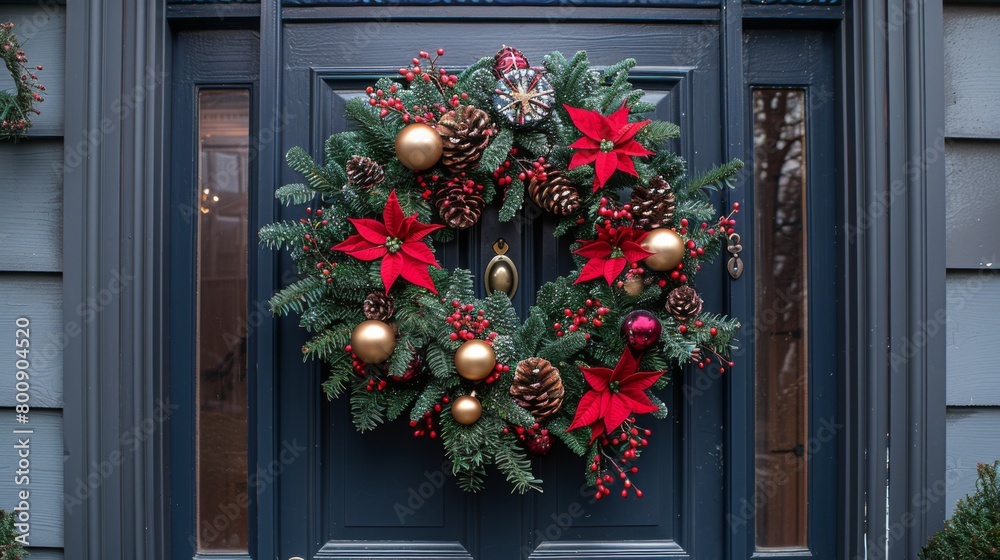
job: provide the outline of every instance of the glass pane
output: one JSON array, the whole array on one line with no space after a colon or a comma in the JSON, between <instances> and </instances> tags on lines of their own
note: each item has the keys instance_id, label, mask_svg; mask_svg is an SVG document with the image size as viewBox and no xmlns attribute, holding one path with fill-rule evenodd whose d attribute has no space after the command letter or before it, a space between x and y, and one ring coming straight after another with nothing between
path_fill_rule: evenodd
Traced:
<instances>
[{"instance_id":1,"label":"glass pane","mask_svg":"<svg viewBox=\"0 0 1000 560\"><path fill-rule=\"evenodd\" d=\"M249 515L248 510L247 290L248 270L248 163L250 95L248 90L217 89L200 91L198 96L199 150L198 171L199 219L198 223L197 322L198 343L197 356L197 487L198 551L244 552L248 550Z\"/></svg>"},{"instance_id":2,"label":"glass pane","mask_svg":"<svg viewBox=\"0 0 1000 560\"><path fill-rule=\"evenodd\" d=\"M757 550L807 548L808 475L807 440L808 436L807 257L805 181L805 94L803 90L755 89L753 93L754 127L754 199L756 207L755 368L755 461L756 481L754 505Z\"/></svg>"}]
</instances>

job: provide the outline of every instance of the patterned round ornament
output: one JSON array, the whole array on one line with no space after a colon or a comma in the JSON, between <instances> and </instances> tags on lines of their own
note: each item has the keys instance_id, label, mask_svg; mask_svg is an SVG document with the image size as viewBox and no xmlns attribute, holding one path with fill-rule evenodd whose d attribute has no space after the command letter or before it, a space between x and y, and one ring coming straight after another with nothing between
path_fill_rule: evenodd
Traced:
<instances>
[{"instance_id":1,"label":"patterned round ornament","mask_svg":"<svg viewBox=\"0 0 1000 560\"><path fill-rule=\"evenodd\" d=\"M515 48L503 45L494 58L494 68L497 74L501 76L509 71L519 69L528 68L529 64L527 59L522 52Z\"/></svg>"},{"instance_id":2,"label":"patterned round ornament","mask_svg":"<svg viewBox=\"0 0 1000 560\"><path fill-rule=\"evenodd\" d=\"M554 90L546 78L541 74L531 69L523 68L508 71L497 81L493 105L497 114L501 115L514 126L529 126L539 123L548 117L555 101Z\"/></svg>"}]
</instances>

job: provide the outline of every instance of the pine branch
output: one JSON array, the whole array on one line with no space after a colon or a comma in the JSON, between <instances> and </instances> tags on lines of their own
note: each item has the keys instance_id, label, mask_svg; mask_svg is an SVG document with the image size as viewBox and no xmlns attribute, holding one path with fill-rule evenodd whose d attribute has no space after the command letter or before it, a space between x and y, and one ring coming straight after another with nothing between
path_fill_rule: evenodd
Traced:
<instances>
[{"instance_id":1,"label":"pine branch","mask_svg":"<svg viewBox=\"0 0 1000 560\"><path fill-rule=\"evenodd\" d=\"M316 195L316 191L304 184L298 183L285 185L279 188L275 192L275 196L284 206L288 206L305 204L313 200Z\"/></svg>"}]
</instances>

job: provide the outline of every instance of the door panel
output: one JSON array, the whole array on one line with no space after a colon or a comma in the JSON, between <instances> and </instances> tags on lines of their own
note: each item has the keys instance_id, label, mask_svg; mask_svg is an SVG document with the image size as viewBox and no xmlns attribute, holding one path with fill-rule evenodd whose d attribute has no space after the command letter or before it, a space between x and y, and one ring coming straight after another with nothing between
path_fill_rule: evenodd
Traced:
<instances>
[{"instance_id":1,"label":"door panel","mask_svg":"<svg viewBox=\"0 0 1000 560\"><path fill-rule=\"evenodd\" d=\"M459 491L449 475L441 447L434 440L415 440L403 420L363 435L354 430L347 401L327 403L319 387L324 375L317 364L302 363L300 350L305 337L292 317L279 322L278 416L280 441L305 445L304 455L284 466L280 484L280 557L483 558L607 558L612 550L620 558L675 557L722 558L724 550L722 427L724 402L721 383L699 391L697 398L684 398L688 373L678 374L663 396L672 407L670 420L649 420L654 442L641 463L643 499L592 501L584 487L582 460L561 449L536 462L537 475L544 480L544 494L511 495L503 478L494 472L485 491L475 496ZM347 127L342 105L382 75L389 75L418 50L441 46L448 51L443 61L451 70L497 51L502 42L518 46L536 66L546 52L588 50L593 65L607 65L632 56L639 61L634 80L657 105L657 117L681 124L685 135L675 146L695 172L723 159L718 22L614 21L628 12L617 9L590 23L519 20L517 27L504 20L406 17L369 23L377 32L377 40L358 42L358 30L367 28L363 20L338 23L334 18L313 22L300 20L284 25L281 86L285 123L280 133L282 151L299 144L319 158L326 137ZM496 205L486 210L480 223L437 251L444 266L470 268L481 292L483 268L493 255L489 248L501 235L513 246L509 255L521 271L521 286L513 302L522 313L530 306L539 285L571 270L567 239L552 238L555 222L528 203L521 217L508 224L499 224ZM722 301L720 282L708 279L702 286L706 301ZM296 219L302 208L283 209L280 219ZM282 184L300 180L289 170L282 171ZM283 255L280 270L293 270L291 261ZM703 276L721 276L721 267Z\"/></svg>"}]
</instances>

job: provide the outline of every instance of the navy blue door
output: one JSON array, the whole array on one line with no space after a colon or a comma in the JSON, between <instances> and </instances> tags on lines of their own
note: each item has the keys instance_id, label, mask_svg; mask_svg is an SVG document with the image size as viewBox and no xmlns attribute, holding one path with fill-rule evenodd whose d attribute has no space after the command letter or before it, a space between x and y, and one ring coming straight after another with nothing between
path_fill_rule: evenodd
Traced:
<instances>
[{"instance_id":1,"label":"navy blue door","mask_svg":"<svg viewBox=\"0 0 1000 560\"><path fill-rule=\"evenodd\" d=\"M441 447L432 440L415 440L405 422L394 423L362 436L353 430L348 402L328 403L321 393L321 368L301 361L302 334L294 317L280 322L276 383L279 442L305 442L308 452L285 468L279 482L279 558L475 558L479 559L548 558L641 558L671 556L717 559L725 554L723 427L724 387L720 383L688 399L683 388L690 373L677 374L664 399L672 405L671 419L657 422L654 446L644 457L643 500L593 500L585 490L579 458L558 452L536 462L537 473L544 481L544 494L512 495L502 479L494 477L480 495L463 494L446 473ZM632 56L639 61L634 80L657 106L657 118L680 123L685 134L674 148L687 158L692 170L703 170L724 159L718 10L666 10L638 26L634 10L609 10L501 8L471 11L427 7L396 10L390 19L376 19L379 11L289 10L282 31L281 105L288 122L281 131L281 151L299 145L318 157L329 134L345 129L343 103L420 51L444 47L451 65L464 65L499 49L501 42L519 47L533 62L554 49L568 54L587 49L594 65L607 65ZM531 305L537 286L569 270L567 241L552 239L553 220L534 214L500 225L495 207L487 210L480 225L439 250L444 266L470 268L478 280L492 253L489 248L499 236L511 243L509 255L522 273L515 304L523 312ZM722 302L722 267L705 277L706 302ZM299 182L293 171L281 171L281 183ZM294 220L301 209L291 209L281 217ZM286 258L279 269L293 270Z\"/></svg>"}]
</instances>

